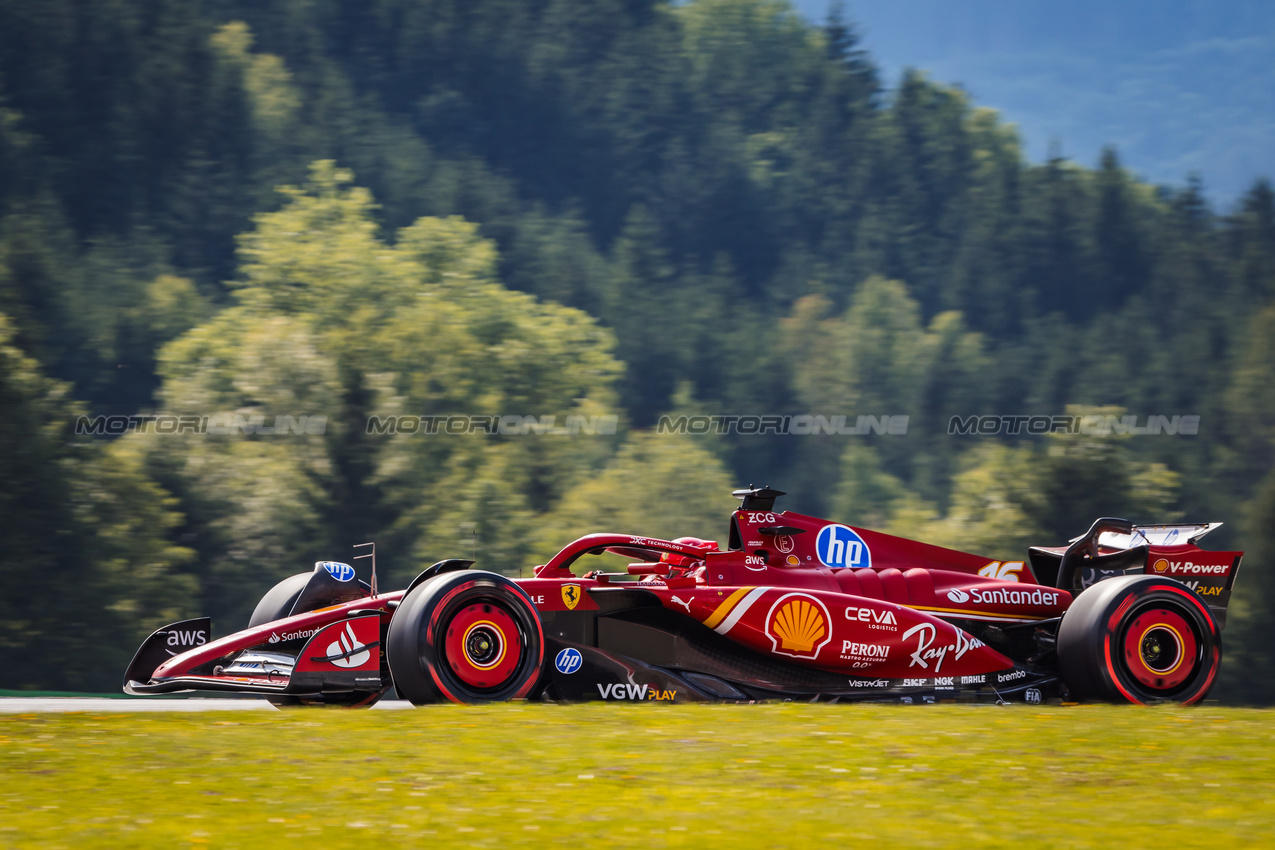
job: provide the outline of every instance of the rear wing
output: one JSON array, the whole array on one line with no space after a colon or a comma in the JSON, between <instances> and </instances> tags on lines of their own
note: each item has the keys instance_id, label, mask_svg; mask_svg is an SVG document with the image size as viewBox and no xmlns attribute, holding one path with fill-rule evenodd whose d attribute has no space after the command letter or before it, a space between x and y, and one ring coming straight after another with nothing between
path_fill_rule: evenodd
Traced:
<instances>
[{"instance_id":1,"label":"rear wing","mask_svg":"<svg viewBox=\"0 0 1275 850\"><path fill-rule=\"evenodd\" d=\"M1133 525L1130 533L1115 531L1102 531L1098 537L1098 542L1101 547L1121 550L1144 544L1151 546L1194 545L1207 534L1224 524L1221 522L1166 525ZM1068 542L1076 542L1077 538Z\"/></svg>"},{"instance_id":2,"label":"rear wing","mask_svg":"<svg viewBox=\"0 0 1275 850\"><path fill-rule=\"evenodd\" d=\"M1067 547L1031 547L1029 554L1033 571L1041 583L1083 591L1097 582L1120 575L1145 574L1174 579L1191 588L1209 607L1220 628L1224 627L1229 603L1243 552L1202 550L1196 543L1208 533L1221 526L1221 522L1165 525L1137 525L1118 518L1101 518L1095 521L1087 533L1071 540Z\"/></svg>"}]
</instances>

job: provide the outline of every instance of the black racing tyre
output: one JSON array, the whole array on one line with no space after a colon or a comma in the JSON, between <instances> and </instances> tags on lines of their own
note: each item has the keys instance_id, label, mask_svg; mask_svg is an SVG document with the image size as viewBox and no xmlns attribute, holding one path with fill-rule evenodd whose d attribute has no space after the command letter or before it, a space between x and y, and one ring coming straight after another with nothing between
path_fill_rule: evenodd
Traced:
<instances>
[{"instance_id":1,"label":"black racing tyre","mask_svg":"<svg viewBox=\"0 0 1275 850\"><path fill-rule=\"evenodd\" d=\"M1182 583L1153 576L1141 575L1104 579L1079 595L1062 618L1057 638L1058 663L1062 677L1075 699L1137 703L1174 702L1189 704L1201 701L1213 686L1221 659L1221 636L1217 623L1200 597Z\"/></svg>"},{"instance_id":2,"label":"black racing tyre","mask_svg":"<svg viewBox=\"0 0 1275 850\"><path fill-rule=\"evenodd\" d=\"M419 705L442 701L461 703L484 703L526 698L538 683L543 662L544 642L542 626L529 597L516 583L498 574L482 571L443 572L412 589L402 601L391 620L386 641L386 658L399 696Z\"/></svg>"},{"instance_id":3,"label":"black racing tyre","mask_svg":"<svg viewBox=\"0 0 1275 850\"><path fill-rule=\"evenodd\" d=\"M289 616L293 607L312 576L312 571L293 575L280 581L263 596L251 615L248 626L250 628ZM300 611L295 613L305 613Z\"/></svg>"}]
</instances>

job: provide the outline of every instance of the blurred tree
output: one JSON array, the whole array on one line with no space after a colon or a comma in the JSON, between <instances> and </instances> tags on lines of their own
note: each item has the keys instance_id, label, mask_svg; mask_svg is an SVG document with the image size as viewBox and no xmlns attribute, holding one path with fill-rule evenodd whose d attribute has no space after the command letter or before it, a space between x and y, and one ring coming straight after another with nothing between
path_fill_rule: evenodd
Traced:
<instances>
[{"instance_id":1,"label":"blurred tree","mask_svg":"<svg viewBox=\"0 0 1275 850\"><path fill-rule=\"evenodd\" d=\"M152 617L168 622L192 612L193 582L175 573L187 563L192 553L167 541L180 519L171 497L145 475L138 458L123 446L76 442L73 428L83 409L67 398L67 385L43 377L37 363L13 346L15 335L7 317L0 315L0 473L7 484L0 496L0 516L4 516L4 546L0 548L0 579L10 591L0 596L0 645L9 656L1 680L5 688L97 690L114 689L136 643L146 636ZM30 605L31 593L54 601L46 605Z\"/></svg>"},{"instance_id":2,"label":"blurred tree","mask_svg":"<svg viewBox=\"0 0 1275 850\"><path fill-rule=\"evenodd\" d=\"M850 443L841 456L839 483L832 503L830 516L838 521L869 529L882 530L891 522L902 501L910 495L900 479L882 470L880 462L874 449L860 443Z\"/></svg>"},{"instance_id":3,"label":"blurred tree","mask_svg":"<svg viewBox=\"0 0 1275 850\"><path fill-rule=\"evenodd\" d=\"M583 313L508 291L497 282L495 248L463 220L423 218L399 232L393 247L379 240L370 193L352 185L350 173L320 161L306 187L285 189L289 202L279 211L257 216L255 229L241 237L241 277L232 283L239 303L165 347L161 367L165 410L171 413L256 415L273 425L277 416L325 417L322 434L235 435L197 440L153 440L157 472L181 497L201 537L198 543L207 609L244 618L259 590L317 557L347 557L351 544L380 541L386 578L406 581L429 558L455 555L461 525L479 530L479 546L496 569L518 569L529 551L531 518L551 508L577 475L605 455L610 438L587 434L598 416L613 415L610 385L618 372L609 335ZM514 433L427 433L419 429L369 429L368 421L419 415L515 416ZM576 434L521 433L525 416L552 416L561 430L572 415L589 425Z\"/></svg>"},{"instance_id":4,"label":"blurred tree","mask_svg":"<svg viewBox=\"0 0 1275 850\"><path fill-rule=\"evenodd\" d=\"M557 508L539 523L537 554L542 564L563 546L582 534L598 531L638 534L672 539L688 535L717 541L723 546L726 520L734 506L730 496L732 482L724 466L692 437L635 431L599 473L567 491Z\"/></svg>"},{"instance_id":5,"label":"blurred tree","mask_svg":"<svg viewBox=\"0 0 1275 850\"><path fill-rule=\"evenodd\" d=\"M1246 552L1228 610L1228 623L1225 635L1227 655L1219 676L1218 696L1227 701L1245 704L1270 704L1272 697L1269 681L1275 670L1275 653L1271 649L1275 635L1275 582L1268 566L1275 554L1275 473L1270 472L1261 483L1247 509L1244 522Z\"/></svg>"},{"instance_id":6,"label":"blurred tree","mask_svg":"<svg viewBox=\"0 0 1275 850\"><path fill-rule=\"evenodd\" d=\"M652 424L656 415L668 407L680 365L680 355L686 348L685 305L676 285L675 274L661 247L657 224L643 207L637 207L632 211L614 250L615 273L606 312L615 328L618 342L617 355L629 366L622 381L622 397L640 427Z\"/></svg>"},{"instance_id":7,"label":"blurred tree","mask_svg":"<svg viewBox=\"0 0 1275 850\"><path fill-rule=\"evenodd\" d=\"M1117 516L1143 523L1166 523L1182 518L1175 508L1181 478L1162 464L1142 462L1135 457L1132 438L1098 426L1080 434L1051 434L1038 467L1034 501L1023 501L1030 520L1043 530L1048 539L1066 540L1086 531L1094 519L1100 516ZM1120 418L1125 412L1122 408L1069 406L1066 412L1080 416Z\"/></svg>"},{"instance_id":8,"label":"blurred tree","mask_svg":"<svg viewBox=\"0 0 1275 850\"><path fill-rule=\"evenodd\" d=\"M1118 306L1132 293L1145 288L1149 271L1143 240L1141 223L1135 219L1139 211L1148 205L1137 205L1131 196L1135 190L1130 177L1121 167L1115 149L1107 146L1102 153L1099 168L1095 177L1098 209L1094 221L1095 230L1094 239L1097 274L1081 294L1088 300L1090 308L1096 311Z\"/></svg>"},{"instance_id":9,"label":"blurred tree","mask_svg":"<svg viewBox=\"0 0 1275 850\"><path fill-rule=\"evenodd\" d=\"M953 481L948 509L941 516L933 504L909 492L900 500L899 491L885 481L893 509L883 529L894 533L1001 559L1022 560L1029 545L1056 545L1086 531L1093 520L1101 516L1119 516L1143 523L1167 523L1181 518L1174 509L1181 478L1162 464L1137 460L1129 437L1104 429L1098 417L1121 417L1122 409L1070 407L1069 413L1096 418L1079 434L1052 433L1043 446L983 443L964 453Z\"/></svg>"}]
</instances>

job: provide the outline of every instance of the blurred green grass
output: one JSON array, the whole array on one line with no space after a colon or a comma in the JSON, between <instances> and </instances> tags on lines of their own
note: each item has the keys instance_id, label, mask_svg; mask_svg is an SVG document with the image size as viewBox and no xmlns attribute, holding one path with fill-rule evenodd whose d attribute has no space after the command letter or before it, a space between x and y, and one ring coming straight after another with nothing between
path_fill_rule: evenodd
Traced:
<instances>
[{"instance_id":1,"label":"blurred green grass","mask_svg":"<svg viewBox=\"0 0 1275 850\"><path fill-rule=\"evenodd\" d=\"M484 707L437 706L410 712L298 711L275 713L0 715L0 847L269 847L319 839L324 847L403 846L541 846L568 840L581 846L820 847L884 840L910 847L1178 847L1269 846L1275 829L1275 728L1270 711L1214 708L883 706L784 704L753 706L512 705Z\"/></svg>"}]
</instances>

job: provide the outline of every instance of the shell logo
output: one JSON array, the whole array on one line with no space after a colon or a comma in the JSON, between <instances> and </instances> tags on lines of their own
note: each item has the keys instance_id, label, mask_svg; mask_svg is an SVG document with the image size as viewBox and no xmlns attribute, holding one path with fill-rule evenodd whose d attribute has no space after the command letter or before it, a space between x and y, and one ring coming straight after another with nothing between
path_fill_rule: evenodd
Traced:
<instances>
[{"instance_id":1,"label":"shell logo","mask_svg":"<svg viewBox=\"0 0 1275 850\"><path fill-rule=\"evenodd\" d=\"M775 602L767 616L766 631L771 640L774 652L793 657L816 657L820 650L831 641L830 618L822 602L815 598L804 594L787 594Z\"/></svg>"},{"instance_id":2,"label":"shell logo","mask_svg":"<svg viewBox=\"0 0 1275 850\"><path fill-rule=\"evenodd\" d=\"M1153 568L1156 573L1164 573L1169 567L1169 562L1165 559L1159 559L1153 563Z\"/></svg>"}]
</instances>

